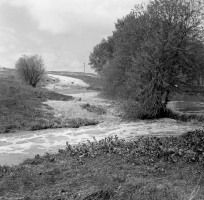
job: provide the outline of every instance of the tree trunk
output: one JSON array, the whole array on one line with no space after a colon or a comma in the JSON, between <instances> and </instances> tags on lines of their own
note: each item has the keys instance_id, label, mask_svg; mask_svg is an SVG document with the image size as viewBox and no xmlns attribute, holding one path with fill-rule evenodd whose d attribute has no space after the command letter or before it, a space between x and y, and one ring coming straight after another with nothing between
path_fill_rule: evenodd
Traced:
<instances>
[{"instance_id":1,"label":"tree trunk","mask_svg":"<svg viewBox=\"0 0 204 200\"><path fill-rule=\"evenodd\" d=\"M169 101L169 97L170 91L167 89L166 91L164 103L164 104L165 109Z\"/></svg>"}]
</instances>

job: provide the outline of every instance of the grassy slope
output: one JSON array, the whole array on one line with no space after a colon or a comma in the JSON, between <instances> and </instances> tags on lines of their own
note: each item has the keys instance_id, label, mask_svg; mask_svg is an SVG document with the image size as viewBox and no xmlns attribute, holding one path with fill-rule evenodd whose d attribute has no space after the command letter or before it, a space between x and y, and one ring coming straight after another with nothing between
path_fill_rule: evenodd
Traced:
<instances>
[{"instance_id":1,"label":"grassy slope","mask_svg":"<svg viewBox=\"0 0 204 200\"><path fill-rule=\"evenodd\" d=\"M83 144L77 147L74 147L67 144L67 150L60 150L58 154L53 155L37 156L33 159L26 160L23 164L15 167L1 167L0 192L0 196L13 199L17 197L24 199L46 199L52 200L59 199L63 200L67 199L71 200L106 200L110 199L119 200L154 200L180 200L189 199L194 189L195 189L193 200L204 199L204 186L203 167L204 159L201 152L204 150L204 131L195 131L179 137L159 138L154 137L150 138L140 138L140 140L128 142L115 138L108 138L105 140L97 141L87 144Z\"/></svg>"},{"instance_id":2,"label":"grassy slope","mask_svg":"<svg viewBox=\"0 0 204 200\"><path fill-rule=\"evenodd\" d=\"M14 70L9 70L1 73L0 76L0 129L0 133L13 132L17 130L35 130L49 128L72 127L78 127L83 125L96 124L97 122L79 119L70 120L66 119L55 118L54 113L50 107L43 104L47 99L54 100L64 100L62 101L72 100L73 98L69 96L64 96L64 95L49 91L40 87L34 88L21 83L17 78Z\"/></svg>"}]
</instances>

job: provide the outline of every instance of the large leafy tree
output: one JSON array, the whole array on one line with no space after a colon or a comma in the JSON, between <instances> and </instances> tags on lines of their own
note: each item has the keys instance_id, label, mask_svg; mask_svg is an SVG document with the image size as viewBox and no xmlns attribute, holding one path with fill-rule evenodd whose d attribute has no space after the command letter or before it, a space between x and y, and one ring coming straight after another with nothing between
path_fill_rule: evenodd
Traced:
<instances>
[{"instance_id":1,"label":"large leafy tree","mask_svg":"<svg viewBox=\"0 0 204 200\"><path fill-rule=\"evenodd\" d=\"M148 17L148 23L150 27L146 29L146 34L145 39L140 48L135 54L134 59L134 63L130 69L132 72L130 76L131 79L133 74L136 79L137 87L137 96L144 113L145 117L154 117L163 115L165 111L169 93L189 84L195 75L199 73L204 66L202 66L198 59L203 56L203 47L201 44L203 39L202 32L202 6L201 2L197 1L173 0L156 0L150 3L147 9L146 13Z\"/></svg>"},{"instance_id":2,"label":"large leafy tree","mask_svg":"<svg viewBox=\"0 0 204 200\"><path fill-rule=\"evenodd\" d=\"M95 46L92 53L90 54L89 59L89 64L93 70L94 69L96 72L100 73L103 69L104 67L107 63L112 57L114 46L113 39L114 38L110 37L106 40L107 39L102 39L102 40L99 44Z\"/></svg>"},{"instance_id":3,"label":"large leafy tree","mask_svg":"<svg viewBox=\"0 0 204 200\"><path fill-rule=\"evenodd\" d=\"M184 87L188 86L196 80L204 70L203 61L204 54L203 41L203 4L201 0L153 0L146 7L141 5L137 6L130 14L116 23L116 27L112 37L114 44L112 56L107 58L109 65L103 70L106 78L105 91L109 91L110 94L115 94L122 98L134 100L138 102L138 111L140 117L155 117L163 115L165 113L169 92L181 90Z\"/></svg>"}]
</instances>

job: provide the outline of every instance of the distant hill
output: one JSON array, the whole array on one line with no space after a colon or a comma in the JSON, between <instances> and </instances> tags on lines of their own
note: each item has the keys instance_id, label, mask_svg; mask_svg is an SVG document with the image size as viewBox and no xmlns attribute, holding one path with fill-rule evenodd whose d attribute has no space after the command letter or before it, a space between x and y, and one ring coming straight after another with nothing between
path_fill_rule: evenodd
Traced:
<instances>
[{"instance_id":1,"label":"distant hill","mask_svg":"<svg viewBox=\"0 0 204 200\"><path fill-rule=\"evenodd\" d=\"M77 72L62 71L49 71L46 73L57 74L59 75L70 76L68 75L73 76L91 76L96 77L99 75L91 73Z\"/></svg>"},{"instance_id":2,"label":"distant hill","mask_svg":"<svg viewBox=\"0 0 204 200\"><path fill-rule=\"evenodd\" d=\"M46 73L51 74L66 76L80 79L82 80L86 83L90 85L89 89L98 90L102 90L103 84L102 79L96 74L90 73L76 72L60 71L49 71Z\"/></svg>"},{"instance_id":3,"label":"distant hill","mask_svg":"<svg viewBox=\"0 0 204 200\"><path fill-rule=\"evenodd\" d=\"M9 70L7 68L0 66L0 71L4 71Z\"/></svg>"},{"instance_id":4,"label":"distant hill","mask_svg":"<svg viewBox=\"0 0 204 200\"><path fill-rule=\"evenodd\" d=\"M13 75L14 77L15 73L15 69L12 68L8 68L0 66L0 77L4 76L4 77Z\"/></svg>"}]
</instances>

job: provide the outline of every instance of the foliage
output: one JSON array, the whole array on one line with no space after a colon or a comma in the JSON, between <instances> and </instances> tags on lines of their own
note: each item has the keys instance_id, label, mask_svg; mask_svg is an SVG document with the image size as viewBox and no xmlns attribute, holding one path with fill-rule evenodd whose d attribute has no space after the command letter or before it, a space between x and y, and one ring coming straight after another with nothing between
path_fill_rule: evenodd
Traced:
<instances>
[{"instance_id":1,"label":"foliage","mask_svg":"<svg viewBox=\"0 0 204 200\"><path fill-rule=\"evenodd\" d=\"M166 116L166 107L170 92L180 92L184 86L190 87L201 75L204 70L203 53L204 53L203 38L203 3L199 0L194 1L180 0L153 0L146 7L142 5L135 6L132 12L122 19L118 20L115 26L115 30L111 38L113 41L114 47L110 57L106 57L105 62L106 67L100 68L101 72L104 76L104 91L110 95L122 98L126 100L137 101L141 112L137 115L142 118L148 118L162 116ZM96 51L98 56L97 60L104 59L103 53L105 48L97 48L92 54ZM98 46L103 46L104 40Z\"/></svg>"},{"instance_id":2,"label":"foliage","mask_svg":"<svg viewBox=\"0 0 204 200\"><path fill-rule=\"evenodd\" d=\"M90 63L89 64L93 70L94 69L97 73L98 72L102 71L107 62L112 58L113 50L114 52L113 48L114 50L113 38L109 36L107 40L103 39L100 44L96 45L94 48L92 53L90 54L89 59Z\"/></svg>"},{"instance_id":3,"label":"foliage","mask_svg":"<svg viewBox=\"0 0 204 200\"><path fill-rule=\"evenodd\" d=\"M203 173L204 132L200 130L185 133L183 136L171 137L139 137L134 141L125 141L115 137L111 137L98 141L94 140L93 142L89 141L85 144L81 144L74 146L67 144L66 150L59 150L58 154L52 154L46 153L44 156L36 155L34 159L29 159L20 165L11 167L5 166L0 166L0 195L4 198L14 199L18 197L22 199L30 198L31 199L70 199L74 200L97 199L115 199L119 200L126 199L140 199L144 200L157 199L190 199L193 195L195 199L203 199L204 194L203 189L204 184L202 175Z\"/></svg>"},{"instance_id":4,"label":"foliage","mask_svg":"<svg viewBox=\"0 0 204 200\"><path fill-rule=\"evenodd\" d=\"M22 57L18 59L15 66L17 70L17 73L22 80L26 83L34 87L36 87L37 83L41 80L45 72L43 60L39 55L27 56L29 55L23 55Z\"/></svg>"},{"instance_id":5,"label":"foliage","mask_svg":"<svg viewBox=\"0 0 204 200\"><path fill-rule=\"evenodd\" d=\"M197 131L190 132L178 137L151 137L147 137L145 136L138 138L138 140L126 142L125 140L120 139L116 136L103 139L104 140L96 141L94 138L94 142L90 142L89 140L87 144L80 144L76 146L72 146L67 143L67 150L71 156L79 156L79 162L83 163L82 158L87 157L95 157L102 154L118 154L126 157L128 162L132 162L136 164L140 164L151 165L158 162L162 160L163 161L171 163L180 162L181 160L190 163L204 163L204 132L201 130L195 130Z\"/></svg>"},{"instance_id":6,"label":"foliage","mask_svg":"<svg viewBox=\"0 0 204 200\"><path fill-rule=\"evenodd\" d=\"M148 31L144 41L141 46L140 51L137 51L133 60L133 69L131 70L131 74L135 74L135 77L138 83L142 85L138 88L138 96L141 107L147 110L149 116L154 116L161 115L168 101L168 96L170 91L175 91L182 85L188 84L192 78L192 75L200 71L200 67L196 58L200 51L198 47L202 41L201 30L198 26L201 22L198 15L200 11L198 6L192 2L170 1L158 1L151 4L147 7L149 17L151 17L149 21L152 27ZM165 97L164 104L162 100L163 95Z\"/></svg>"},{"instance_id":7,"label":"foliage","mask_svg":"<svg viewBox=\"0 0 204 200\"><path fill-rule=\"evenodd\" d=\"M128 99L130 100L123 101L122 105L121 106L122 110L124 110L126 111L122 113L125 113L123 114L123 118L133 120L135 120L142 117L140 115L142 114L143 116L143 110L140 109L140 106L138 102L134 100Z\"/></svg>"}]
</instances>

